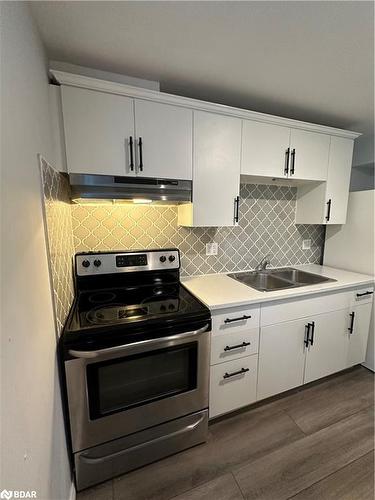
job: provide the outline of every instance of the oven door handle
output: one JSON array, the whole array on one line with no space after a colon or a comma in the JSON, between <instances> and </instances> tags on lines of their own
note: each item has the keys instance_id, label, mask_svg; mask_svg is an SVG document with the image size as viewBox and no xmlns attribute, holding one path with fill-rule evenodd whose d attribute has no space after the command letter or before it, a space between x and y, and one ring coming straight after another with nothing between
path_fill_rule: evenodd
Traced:
<instances>
[{"instance_id":1,"label":"oven door handle","mask_svg":"<svg viewBox=\"0 0 375 500\"><path fill-rule=\"evenodd\" d=\"M124 352L133 350L136 348L144 346L145 347L163 344L170 341L181 340L192 337L197 336L203 333L208 330L210 324L206 324L205 326L197 330L175 335L160 338L156 339L152 339L146 340L124 345L111 347L105 349L89 351L83 351L71 349L69 351L70 355L76 358L95 358L104 355L108 354Z\"/></svg>"},{"instance_id":2,"label":"oven door handle","mask_svg":"<svg viewBox=\"0 0 375 500\"><path fill-rule=\"evenodd\" d=\"M205 417L205 415L201 415L196 421L188 425L181 429L177 430L173 432L139 444L130 447L116 452L111 454L100 457L92 457L81 455L80 459L85 462L93 464L96 463L102 463L106 461L111 459L116 458L130 452L135 451L151 444L156 444L168 439L182 435L186 433L194 430L201 424Z\"/></svg>"}]
</instances>

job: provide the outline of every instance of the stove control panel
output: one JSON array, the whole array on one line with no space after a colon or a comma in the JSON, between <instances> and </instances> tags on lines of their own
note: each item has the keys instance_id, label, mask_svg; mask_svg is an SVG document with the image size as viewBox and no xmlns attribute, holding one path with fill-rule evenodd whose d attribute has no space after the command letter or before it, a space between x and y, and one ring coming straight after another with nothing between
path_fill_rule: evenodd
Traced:
<instances>
[{"instance_id":1,"label":"stove control panel","mask_svg":"<svg viewBox=\"0 0 375 500\"><path fill-rule=\"evenodd\" d=\"M129 252L120 252L96 253L92 252L77 254L75 257L75 267L77 276L84 276L143 271L174 270L179 269L180 263L179 251L176 249L162 249L156 250Z\"/></svg>"}]
</instances>

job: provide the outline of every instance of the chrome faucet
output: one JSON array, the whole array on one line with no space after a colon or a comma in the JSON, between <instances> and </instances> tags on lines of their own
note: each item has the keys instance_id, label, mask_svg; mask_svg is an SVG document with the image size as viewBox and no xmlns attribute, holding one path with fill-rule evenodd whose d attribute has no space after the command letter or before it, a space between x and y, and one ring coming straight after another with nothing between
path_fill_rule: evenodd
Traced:
<instances>
[{"instance_id":1,"label":"chrome faucet","mask_svg":"<svg viewBox=\"0 0 375 500\"><path fill-rule=\"evenodd\" d=\"M255 268L255 271L262 271L266 270L266 268L270 263L270 256L268 253Z\"/></svg>"}]
</instances>

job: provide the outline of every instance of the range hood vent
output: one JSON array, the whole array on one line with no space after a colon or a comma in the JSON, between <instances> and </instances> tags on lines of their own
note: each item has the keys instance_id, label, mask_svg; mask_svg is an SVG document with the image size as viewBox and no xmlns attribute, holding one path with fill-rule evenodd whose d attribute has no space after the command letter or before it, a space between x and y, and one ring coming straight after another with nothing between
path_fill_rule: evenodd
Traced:
<instances>
[{"instance_id":1,"label":"range hood vent","mask_svg":"<svg viewBox=\"0 0 375 500\"><path fill-rule=\"evenodd\" d=\"M188 180L181 180L119 176L98 175L86 174L69 174L69 179L73 201L84 200L124 200L136 202L171 204L187 203L192 201L192 181Z\"/></svg>"}]
</instances>

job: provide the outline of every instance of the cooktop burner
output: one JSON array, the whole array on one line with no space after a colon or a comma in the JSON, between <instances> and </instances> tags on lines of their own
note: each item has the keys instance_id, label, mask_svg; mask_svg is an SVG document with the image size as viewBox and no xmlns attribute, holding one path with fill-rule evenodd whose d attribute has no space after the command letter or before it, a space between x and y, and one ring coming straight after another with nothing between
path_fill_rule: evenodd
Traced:
<instances>
[{"instance_id":1,"label":"cooktop burner","mask_svg":"<svg viewBox=\"0 0 375 500\"><path fill-rule=\"evenodd\" d=\"M142 329L150 335L162 328L202 319L210 317L208 309L183 287L179 280L179 255L177 250L130 252L122 254L114 253L76 254L76 298L65 329L65 334L69 339L106 337L110 334L119 332L123 335Z\"/></svg>"}]
</instances>

